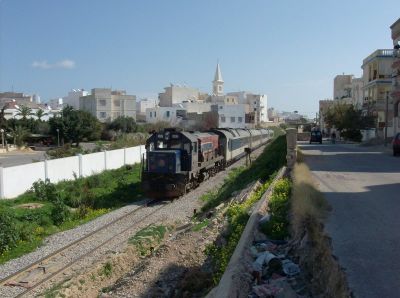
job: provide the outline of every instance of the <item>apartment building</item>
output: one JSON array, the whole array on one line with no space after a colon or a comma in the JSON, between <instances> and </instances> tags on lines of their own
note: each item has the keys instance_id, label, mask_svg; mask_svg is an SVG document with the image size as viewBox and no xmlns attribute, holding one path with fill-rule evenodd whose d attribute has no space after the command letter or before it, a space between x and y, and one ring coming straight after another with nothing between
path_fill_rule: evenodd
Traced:
<instances>
[{"instance_id":1,"label":"apartment building","mask_svg":"<svg viewBox=\"0 0 400 298\"><path fill-rule=\"evenodd\" d=\"M80 107L80 103L79 101L80 97L86 96L89 95L89 92L84 90L85 89L74 89L69 92L68 91L68 95L62 98L63 102L63 105L67 105L72 107L75 109L79 109Z\"/></svg>"},{"instance_id":2,"label":"apartment building","mask_svg":"<svg viewBox=\"0 0 400 298\"><path fill-rule=\"evenodd\" d=\"M91 90L91 93L92 94L80 97L79 102L80 109L88 111L100 121L103 122L112 121L117 118L121 116L133 117L136 121L136 95L127 95L125 90L112 90L108 88L95 88Z\"/></svg>"},{"instance_id":3,"label":"apartment building","mask_svg":"<svg viewBox=\"0 0 400 298\"><path fill-rule=\"evenodd\" d=\"M187 101L198 101L200 97L200 93L198 89L193 88L186 86L176 85L172 84L168 87L164 87L164 92L159 93L159 107L171 107L175 104L178 104Z\"/></svg>"},{"instance_id":4,"label":"apartment building","mask_svg":"<svg viewBox=\"0 0 400 298\"><path fill-rule=\"evenodd\" d=\"M241 104L231 105L220 104L218 105L212 105L212 112L217 113L218 124L218 128L247 128L245 127L252 128L246 125L245 119L246 121L245 105Z\"/></svg>"},{"instance_id":5,"label":"apartment building","mask_svg":"<svg viewBox=\"0 0 400 298\"><path fill-rule=\"evenodd\" d=\"M164 107L156 106L158 107L150 108L146 109L146 122L148 123L167 122L171 124L173 126L179 125L179 124L186 116L186 112L185 108L179 106L169 107Z\"/></svg>"},{"instance_id":6,"label":"apartment building","mask_svg":"<svg viewBox=\"0 0 400 298\"><path fill-rule=\"evenodd\" d=\"M393 55L393 49L378 49L363 60L362 68L363 72L363 91L364 95L363 110L366 113L370 113L377 117L377 135L383 137L386 117L388 121L387 125L388 127L388 136L393 136L393 101L391 96L392 82L392 65L394 60ZM388 113L386 116L386 107L387 106Z\"/></svg>"},{"instance_id":7,"label":"apartment building","mask_svg":"<svg viewBox=\"0 0 400 298\"><path fill-rule=\"evenodd\" d=\"M349 75L341 74L343 75L339 75L335 76L334 80L334 84L333 97L336 100L342 100L345 102L350 103L351 101L352 80L354 76L353 75Z\"/></svg>"},{"instance_id":8,"label":"apartment building","mask_svg":"<svg viewBox=\"0 0 400 298\"><path fill-rule=\"evenodd\" d=\"M395 23L391 25L390 30L391 28L391 35L393 42L394 49L393 52L392 75L392 85L391 96L393 100L393 134L400 132L400 116L399 118L400 110L400 17Z\"/></svg>"},{"instance_id":9,"label":"apartment building","mask_svg":"<svg viewBox=\"0 0 400 298\"><path fill-rule=\"evenodd\" d=\"M144 98L136 102L136 118L138 122L141 121L146 121L146 110L148 109L155 108L157 104L157 100L155 99Z\"/></svg>"},{"instance_id":10,"label":"apartment building","mask_svg":"<svg viewBox=\"0 0 400 298\"><path fill-rule=\"evenodd\" d=\"M262 122L269 122L268 114L268 110L267 95L258 94L254 94L250 92L244 91L240 91L238 92L231 92L227 93L227 96L233 97L237 98L237 103L245 105L246 119L246 123L248 127L253 127L253 128L262 124Z\"/></svg>"}]
</instances>

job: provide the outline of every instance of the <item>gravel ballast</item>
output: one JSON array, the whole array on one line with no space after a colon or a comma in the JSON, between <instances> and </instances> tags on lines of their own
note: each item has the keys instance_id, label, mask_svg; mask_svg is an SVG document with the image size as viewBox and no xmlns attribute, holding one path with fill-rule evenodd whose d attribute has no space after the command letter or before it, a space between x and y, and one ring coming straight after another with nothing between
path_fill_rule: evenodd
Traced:
<instances>
[{"instance_id":1,"label":"gravel ballast","mask_svg":"<svg viewBox=\"0 0 400 298\"><path fill-rule=\"evenodd\" d=\"M96 241L85 241L85 245L73 246L65 256L65 261L69 262L78 256L86 254L100 243L127 228L130 228L111 241L94 252L89 254L68 269L63 274L55 277L44 285L35 290L34 295L41 293L44 289L48 288L53 284L84 270L100 260L110 251L117 252L123 251L127 246L127 240L138 231L144 227L153 224L180 222L182 223L189 222L195 208L199 210L203 204L199 199L200 196L209 191L218 189L223 183L228 171L234 168L245 164L245 159L242 159L231 166L225 171L220 172L210 179L201 184L198 188L190 192L183 197L172 202L162 205L158 204L145 208L130 216L118 223L118 228L106 229L100 233L96 233ZM81 238L111 222L140 207L144 203L143 201L119 209L111 212L83 225L70 230L55 234L47 238L44 245L33 252L16 259L10 261L0 266L0 278L3 278L31 264L76 240ZM0 289L0 297L13 297L18 293L22 291L20 288L6 287L2 286ZM263 150L264 146L251 153L254 160Z\"/></svg>"}]
</instances>

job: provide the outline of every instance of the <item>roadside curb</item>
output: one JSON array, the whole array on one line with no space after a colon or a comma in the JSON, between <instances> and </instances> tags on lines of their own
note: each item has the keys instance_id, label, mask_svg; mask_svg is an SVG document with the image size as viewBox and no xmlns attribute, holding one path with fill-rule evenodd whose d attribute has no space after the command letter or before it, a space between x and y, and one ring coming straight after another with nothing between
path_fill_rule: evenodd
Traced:
<instances>
[{"instance_id":1,"label":"roadside curb","mask_svg":"<svg viewBox=\"0 0 400 298\"><path fill-rule=\"evenodd\" d=\"M256 204L254 209L248 221L226 269L219 283L206 297L211 298L227 298L243 296L245 292L248 293L250 289L250 285L244 285L242 282L246 280L245 276L248 275L248 266L246 260L249 256L248 255L249 248L251 247L257 231L259 219L266 213L268 202L277 181L286 175L288 171L287 167L282 167L267 190L262 197Z\"/></svg>"}]
</instances>

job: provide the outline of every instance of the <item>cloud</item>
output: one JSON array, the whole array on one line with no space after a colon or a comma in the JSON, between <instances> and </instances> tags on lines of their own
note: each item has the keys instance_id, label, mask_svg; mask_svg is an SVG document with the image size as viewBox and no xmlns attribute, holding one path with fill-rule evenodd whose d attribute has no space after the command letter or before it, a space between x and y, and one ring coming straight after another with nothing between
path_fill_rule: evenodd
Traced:
<instances>
[{"instance_id":1,"label":"cloud","mask_svg":"<svg viewBox=\"0 0 400 298\"><path fill-rule=\"evenodd\" d=\"M62 60L52 64L47 62L46 60L40 61L35 61L32 63L32 67L36 68L45 69L56 69L54 68L63 69L71 69L75 68L76 64L75 61L69 59L65 59L63 60Z\"/></svg>"}]
</instances>

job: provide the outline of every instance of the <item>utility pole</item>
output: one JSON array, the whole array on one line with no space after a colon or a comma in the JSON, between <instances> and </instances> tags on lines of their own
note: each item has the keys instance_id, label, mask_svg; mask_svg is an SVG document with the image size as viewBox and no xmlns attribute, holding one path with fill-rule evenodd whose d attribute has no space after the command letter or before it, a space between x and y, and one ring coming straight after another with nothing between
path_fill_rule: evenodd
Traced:
<instances>
[{"instance_id":1,"label":"utility pole","mask_svg":"<svg viewBox=\"0 0 400 298\"><path fill-rule=\"evenodd\" d=\"M386 100L385 105L386 103L385 110L385 124L384 141L384 146L387 147L387 137L388 121L388 105L389 95L389 91L386 91Z\"/></svg>"}]
</instances>

